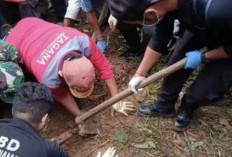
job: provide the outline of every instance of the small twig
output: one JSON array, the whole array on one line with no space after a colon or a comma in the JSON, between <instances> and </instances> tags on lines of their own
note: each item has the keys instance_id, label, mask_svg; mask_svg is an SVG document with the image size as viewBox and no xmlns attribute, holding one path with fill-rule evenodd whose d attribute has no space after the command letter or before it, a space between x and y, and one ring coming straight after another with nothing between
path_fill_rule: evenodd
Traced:
<instances>
[{"instance_id":1,"label":"small twig","mask_svg":"<svg viewBox=\"0 0 232 157\"><path fill-rule=\"evenodd\" d=\"M89 152L86 156L89 156L95 151L109 142L109 140L107 140L107 141L99 145Z\"/></svg>"},{"instance_id":2,"label":"small twig","mask_svg":"<svg viewBox=\"0 0 232 157\"><path fill-rule=\"evenodd\" d=\"M156 157L155 156L147 152L145 153L152 157Z\"/></svg>"},{"instance_id":3,"label":"small twig","mask_svg":"<svg viewBox=\"0 0 232 157\"><path fill-rule=\"evenodd\" d=\"M62 144L63 143L72 137L74 133L75 134L77 132L78 128L73 128L71 129L70 129L67 131L57 136L50 139L50 141L56 142L58 144Z\"/></svg>"},{"instance_id":4,"label":"small twig","mask_svg":"<svg viewBox=\"0 0 232 157\"><path fill-rule=\"evenodd\" d=\"M209 154L212 155L219 155L216 153L210 153L202 151L197 150L193 150L196 152L209 155Z\"/></svg>"},{"instance_id":5,"label":"small twig","mask_svg":"<svg viewBox=\"0 0 232 157\"><path fill-rule=\"evenodd\" d=\"M116 120L120 122L120 124L123 124L121 125L126 126L116 115L115 118L118 119Z\"/></svg>"},{"instance_id":6,"label":"small twig","mask_svg":"<svg viewBox=\"0 0 232 157\"><path fill-rule=\"evenodd\" d=\"M136 149L134 149L126 156L129 157L133 154Z\"/></svg>"},{"instance_id":7,"label":"small twig","mask_svg":"<svg viewBox=\"0 0 232 157\"><path fill-rule=\"evenodd\" d=\"M188 135L189 135L197 139L197 136L189 131L186 131Z\"/></svg>"},{"instance_id":8,"label":"small twig","mask_svg":"<svg viewBox=\"0 0 232 157\"><path fill-rule=\"evenodd\" d=\"M191 157L195 157L195 156L192 150L190 145L189 140L185 131L184 130L184 135L188 146L191 154L193 156Z\"/></svg>"},{"instance_id":9,"label":"small twig","mask_svg":"<svg viewBox=\"0 0 232 157\"><path fill-rule=\"evenodd\" d=\"M221 157L221 153L219 149L218 148L218 153L217 153L219 157Z\"/></svg>"},{"instance_id":10,"label":"small twig","mask_svg":"<svg viewBox=\"0 0 232 157\"><path fill-rule=\"evenodd\" d=\"M176 144L175 143L171 143L180 150L184 152L185 152L185 150Z\"/></svg>"}]
</instances>

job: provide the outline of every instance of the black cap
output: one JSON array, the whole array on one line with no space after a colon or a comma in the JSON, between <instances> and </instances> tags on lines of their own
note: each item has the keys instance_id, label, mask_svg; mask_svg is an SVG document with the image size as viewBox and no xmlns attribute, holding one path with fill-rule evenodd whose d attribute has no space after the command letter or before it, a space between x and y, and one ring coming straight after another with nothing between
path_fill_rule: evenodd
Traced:
<instances>
[{"instance_id":1,"label":"black cap","mask_svg":"<svg viewBox=\"0 0 232 157\"><path fill-rule=\"evenodd\" d=\"M107 0L108 2L109 8L112 15L117 19L123 21L131 21L142 20L143 18L144 11L151 5L154 3L160 1L158 0Z\"/></svg>"}]
</instances>

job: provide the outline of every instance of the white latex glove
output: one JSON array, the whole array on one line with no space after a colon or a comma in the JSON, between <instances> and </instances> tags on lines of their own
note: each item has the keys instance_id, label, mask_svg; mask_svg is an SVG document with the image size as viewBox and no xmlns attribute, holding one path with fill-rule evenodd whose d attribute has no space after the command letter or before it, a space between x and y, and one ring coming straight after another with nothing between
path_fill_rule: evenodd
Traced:
<instances>
[{"instance_id":1,"label":"white latex glove","mask_svg":"<svg viewBox=\"0 0 232 157\"><path fill-rule=\"evenodd\" d=\"M110 27L113 31L116 29L117 22L118 20L114 17L111 15L110 16L108 19L108 23Z\"/></svg>"},{"instance_id":2,"label":"white latex glove","mask_svg":"<svg viewBox=\"0 0 232 157\"><path fill-rule=\"evenodd\" d=\"M117 151L113 148L115 147L111 147L107 149L104 154L101 155L101 152L98 152L97 157L118 157L118 156L115 151Z\"/></svg>"},{"instance_id":3,"label":"white latex glove","mask_svg":"<svg viewBox=\"0 0 232 157\"><path fill-rule=\"evenodd\" d=\"M140 91L143 89L138 89L137 91L136 86L137 86L146 78L142 76L135 76L130 80L129 85L129 89L136 94Z\"/></svg>"},{"instance_id":4,"label":"white latex glove","mask_svg":"<svg viewBox=\"0 0 232 157\"><path fill-rule=\"evenodd\" d=\"M131 104L131 102L119 101L119 102L113 105L112 107L113 109L111 111L111 115L114 116L114 113L115 111L123 114L126 116L128 116L128 113L125 111L132 111L136 110L134 105Z\"/></svg>"},{"instance_id":5,"label":"white latex glove","mask_svg":"<svg viewBox=\"0 0 232 157\"><path fill-rule=\"evenodd\" d=\"M174 25L173 34L175 35L179 33L180 27L180 23L176 18L174 21Z\"/></svg>"}]
</instances>

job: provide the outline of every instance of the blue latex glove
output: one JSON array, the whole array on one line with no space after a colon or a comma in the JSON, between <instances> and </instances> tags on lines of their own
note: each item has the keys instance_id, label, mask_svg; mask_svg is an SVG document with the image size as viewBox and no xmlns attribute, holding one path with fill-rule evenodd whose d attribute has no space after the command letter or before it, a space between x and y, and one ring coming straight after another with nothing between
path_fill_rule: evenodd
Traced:
<instances>
[{"instance_id":1,"label":"blue latex glove","mask_svg":"<svg viewBox=\"0 0 232 157\"><path fill-rule=\"evenodd\" d=\"M186 53L187 61L186 66L185 64L185 69L194 69L202 63L202 59L201 58L202 52L198 51L191 51Z\"/></svg>"},{"instance_id":2,"label":"blue latex glove","mask_svg":"<svg viewBox=\"0 0 232 157\"><path fill-rule=\"evenodd\" d=\"M104 41L98 41L97 44L98 47L104 54L106 50L106 42Z\"/></svg>"}]
</instances>

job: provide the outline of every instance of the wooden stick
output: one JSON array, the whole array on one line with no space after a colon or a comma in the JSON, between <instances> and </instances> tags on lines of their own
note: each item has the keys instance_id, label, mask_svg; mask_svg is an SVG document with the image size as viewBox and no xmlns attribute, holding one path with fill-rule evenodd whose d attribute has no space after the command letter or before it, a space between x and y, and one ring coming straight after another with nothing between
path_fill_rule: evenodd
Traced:
<instances>
[{"instance_id":1,"label":"wooden stick","mask_svg":"<svg viewBox=\"0 0 232 157\"><path fill-rule=\"evenodd\" d=\"M67 140L72 137L72 135L76 133L78 129L79 128L74 128L72 129L71 129L63 133L58 136L52 138L49 140L58 143L56 144L61 144Z\"/></svg>"},{"instance_id":2,"label":"wooden stick","mask_svg":"<svg viewBox=\"0 0 232 157\"><path fill-rule=\"evenodd\" d=\"M105 17L106 17L108 9L108 5L107 2L105 2L102 9L101 13L98 20L99 27L101 27L102 24ZM91 38L96 42L96 35L94 32Z\"/></svg>"},{"instance_id":3,"label":"wooden stick","mask_svg":"<svg viewBox=\"0 0 232 157\"><path fill-rule=\"evenodd\" d=\"M133 92L129 89L127 89L112 97L106 101L95 107L82 115L78 117L76 117L75 122L78 124L86 120L94 115L99 112L103 110L121 100L133 94ZM187 61L187 59L185 58L172 65L154 74L145 79L144 81L139 84L138 89L141 88L143 88L158 80L167 76L183 68Z\"/></svg>"}]
</instances>

